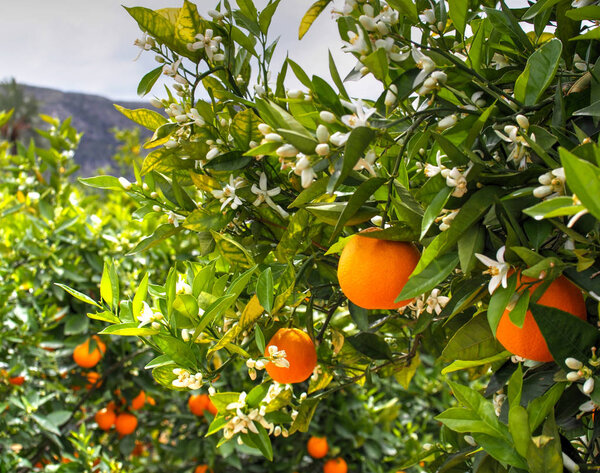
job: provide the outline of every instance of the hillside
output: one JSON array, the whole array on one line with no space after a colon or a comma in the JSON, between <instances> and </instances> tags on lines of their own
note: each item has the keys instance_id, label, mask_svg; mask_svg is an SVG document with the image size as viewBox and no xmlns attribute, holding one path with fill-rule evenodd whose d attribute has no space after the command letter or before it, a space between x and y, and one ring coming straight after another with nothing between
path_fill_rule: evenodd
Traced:
<instances>
[{"instance_id":1,"label":"hillside","mask_svg":"<svg viewBox=\"0 0 600 473\"><path fill-rule=\"evenodd\" d=\"M111 164L111 159L118 145L110 130L114 128L133 128L137 126L114 108L114 101L100 96L79 93L63 92L59 90L23 85L26 93L34 96L39 102L40 113L64 119L71 116L73 125L79 132L83 132L83 136L78 150L75 155L75 161L82 167L78 174L82 176L93 175L99 167L105 167ZM132 109L149 106L143 102L116 102L124 107ZM142 136L149 136L149 131L142 129Z\"/></svg>"}]
</instances>

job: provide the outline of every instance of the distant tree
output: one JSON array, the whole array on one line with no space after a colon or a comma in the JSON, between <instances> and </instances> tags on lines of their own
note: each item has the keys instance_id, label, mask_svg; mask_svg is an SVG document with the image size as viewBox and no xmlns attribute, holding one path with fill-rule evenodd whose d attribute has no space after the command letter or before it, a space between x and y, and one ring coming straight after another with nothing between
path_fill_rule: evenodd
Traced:
<instances>
[{"instance_id":1,"label":"distant tree","mask_svg":"<svg viewBox=\"0 0 600 473\"><path fill-rule=\"evenodd\" d=\"M0 110L15 110L11 118L5 125L0 128L0 136L13 144L19 141L24 142L34 135L34 128L38 119L39 103L33 96L27 94L22 86L13 78L0 83Z\"/></svg>"}]
</instances>

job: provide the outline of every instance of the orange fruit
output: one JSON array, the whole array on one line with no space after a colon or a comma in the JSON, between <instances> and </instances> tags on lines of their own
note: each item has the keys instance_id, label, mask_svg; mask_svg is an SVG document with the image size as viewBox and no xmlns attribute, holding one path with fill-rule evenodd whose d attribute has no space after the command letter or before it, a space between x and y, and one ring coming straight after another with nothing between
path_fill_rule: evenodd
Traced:
<instances>
[{"instance_id":1,"label":"orange fruit","mask_svg":"<svg viewBox=\"0 0 600 473\"><path fill-rule=\"evenodd\" d=\"M93 338L96 342L97 346L90 352L90 343L89 339L85 342L79 345L74 349L73 356L75 363L84 368L92 368L99 362L106 350L106 345L102 342L98 336L93 336Z\"/></svg>"},{"instance_id":2,"label":"orange fruit","mask_svg":"<svg viewBox=\"0 0 600 473\"><path fill-rule=\"evenodd\" d=\"M320 437L312 436L307 443L307 450L309 455L315 459L319 459L325 457L328 452L329 448L328 443L326 437Z\"/></svg>"},{"instance_id":3,"label":"orange fruit","mask_svg":"<svg viewBox=\"0 0 600 473\"><path fill-rule=\"evenodd\" d=\"M218 410L217 408L209 398L208 402L207 409L213 416L216 416L218 412Z\"/></svg>"},{"instance_id":4,"label":"orange fruit","mask_svg":"<svg viewBox=\"0 0 600 473\"><path fill-rule=\"evenodd\" d=\"M123 436L131 434L136 430L138 423L137 418L132 414L126 412L119 414L116 418L115 423L115 427L120 436Z\"/></svg>"},{"instance_id":5,"label":"orange fruit","mask_svg":"<svg viewBox=\"0 0 600 473\"><path fill-rule=\"evenodd\" d=\"M212 473L212 469L209 469L208 465L204 464L200 464L202 465L199 465L195 468L194 473L208 473L208 472Z\"/></svg>"},{"instance_id":6,"label":"orange fruit","mask_svg":"<svg viewBox=\"0 0 600 473\"><path fill-rule=\"evenodd\" d=\"M507 350L514 354L531 360L543 362L553 361L553 358L534 318L531 311L527 310L522 328L515 325L510 319L509 310L505 310L497 327L496 338ZM564 276L560 276L553 281L538 300L538 304L559 309L569 313L583 320L587 320L587 313L583 296L580 290ZM536 288L542 281L519 275L519 283L535 283L528 287L531 294Z\"/></svg>"},{"instance_id":7,"label":"orange fruit","mask_svg":"<svg viewBox=\"0 0 600 473\"><path fill-rule=\"evenodd\" d=\"M203 416L206 409L208 409L209 402L211 402L209 396L206 394L199 394L197 395L191 395L188 401L188 406L191 413L197 416Z\"/></svg>"},{"instance_id":8,"label":"orange fruit","mask_svg":"<svg viewBox=\"0 0 600 473\"><path fill-rule=\"evenodd\" d=\"M411 299L394 302L407 282L410 275L416 267L420 257L420 253L412 243L406 242L382 240L365 237L359 233L350 237L343 250L338 263L338 280L342 291L350 301L356 305L366 309L396 309L411 303ZM361 233L381 230L377 228L370 228Z\"/></svg>"},{"instance_id":9,"label":"orange fruit","mask_svg":"<svg viewBox=\"0 0 600 473\"><path fill-rule=\"evenodd\" d=\"M85 385L86 389L90 389L93 387L98 387L102 384L100 383L99 383L101 376L99 373L92 371L86 375L86 378L89 384Z\"/></svg>"},{"instance_id":10,"label":"orange fruit","mask_svg":"<svg viewBox=\"0 0 600 473\"><path fill-rule=\"evenodd\" d=\"M346 461L342 457L339 457L328 460L324 465L323 468L323 473L347 473L348 469Z\"/></svg>"},{"instance_id":11,"label":"orange fruit","mask_svg":"<svg viewBox=\"0 0 600 473\"><path fill-rule=\"evenodd\" d=\"M144 391L140 390L139 394L132 400L131 405L131 409L136 410L138 410L142 408L145 404L146 400L146 396Z\"/></svg>"},{"instance_id":12,"label":"orange fruit","mask_svg":"<svg viewBox=\"0 0 600 473\"><path fill-rule=\"evenodd\" d=\"M96 413L94 418L99 428L106 431L110 430L113 425L115 424L116 416L115 412L111 409L106 407L101 409Z\"/></svg>"},{"instance_id":13,"label":"orange fruit","mask_svg":"<svg viewBox=\"0 0 600 473\"><path fill-rule=\"evenodd\" d=\"M266 370L273 380L283 384L296 383L304 381L310 377L317 363L317 353L313 342L309 336L304 331L294 328L281 328L274 335L268 343L265 349L265 356L269 356L269 346L276 346L279 351L284 350L286 353L286 358L290 367L277 366L274 362L268 362L265 367Z\"/></svg>"},{"instance_id":14,"label":"orange fruit","mask_svg":"<svg viewBox=\"0 0 600 473\"><path fill-rule=\"evenodd\" d=\"M143 454L144 450L144 443L138 440L135 440L134 448L133 449L131 453L132 456L140 456Z\"/></svg>"},{"instance_id":15,"label":"orange fruit","mask_svg":"<svg viewBox=\"0 0 600 473\"><path fill-rule=\"evenodd\" d=\"M8 381L9 381L10 384L19 386L23 385L25 381L25 377L23 376L17 376L13 377L10 377Z\"/></svg>"}]
</instances>

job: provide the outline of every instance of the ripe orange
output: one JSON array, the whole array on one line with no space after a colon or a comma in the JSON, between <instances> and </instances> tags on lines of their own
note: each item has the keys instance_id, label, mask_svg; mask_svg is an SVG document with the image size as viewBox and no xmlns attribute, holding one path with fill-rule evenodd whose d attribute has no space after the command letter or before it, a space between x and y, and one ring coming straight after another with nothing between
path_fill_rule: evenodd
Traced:
<instances>
[{"instance_id":1,"label":"ripe orange","mask_svg":"<svg viewBox=\"0 0 600 473\"><path fill-rule=\"evenodd\" d=\"M195 468L194 473L208 473L208 472L212 473L212 469L209 469L208 465L204 464L200 464L202 465L199 465Z\"/></svg>"},{"instance_id":2,"label":"ripe orange","mask_svg":"<svg viewBox=\"0 0 600 473\"><path fill-rule=\"evenodd\" d=\"M218 410L217 408L209 398L208 402L207 409L213 416L216 416L218 412Z\"/></svg>"},{"instance_id":3,"label":"ripe orange","mask_svg":"<svg viewBox=\"0 0 600 473\"><path fill-rule=\"evenodd\" d=\"M363 236L359 233L350 237L343 250L338 263L338 278L341 290L352 303L366 309L397 309L410 303L412 299L405 300L395 303L394 301L403 289L420 258L420 253L412 243L396 241L380 240ZM371 231L378 231L378 228L370 228L361 233Z\"/></svg>"},{"instance_id":4,"label":"ripe orange","mask_svg":"<svg viewBox=\"0 0 600 473\"><path fill-rule=\"evenodd\" d=\"M132 414L126 412L119 414L116 418L115 423L115 427L118 433L122 436L128 435L132 433L136 430L138 422L137 418Z\"/></svg>"},{"instance_id":5,"label":"ripe orange","mask_svg":"<svg viewBox=\"0 0 600 473\"><path fill-rule=\"evenodd\" d=\"M23 376L17 376L13 377L10 377L8 381L9 381L10 384L19 386L23 385L25 381L25 377Z\"/></svg>"},{"instance_id":6,"label":"ripe orange","mask_svg":"<svg viewBox=\"0 0 600 473\"><path fill-rule=\"evenodd\" d=\"M327 439L326 437L320 437L312 436L307 443L307 450L310 456L316 459L325 457L329 449Z\"/></svg>"},{"instance_id":7,"label":"ripe orange","mask_svg":"<svg viewBox=\"0 0 600 473\"><path fill-rule=\"evenodd\" d=\"M336 457L338 458L331 459L326 462L323 467L323 473L347 473L348 469L346 461L340 457Z\"/></svg>"},{"instance_id":8,"label":"ripe orange","mask_svg":"<svg viewBox=\"0 0 600 473\"><path fill-rule=\"evenodd\" d=\"M209 396L206 394L199 394L197 395L191 395L188 401L188 406L191 413L197 416L203 416L206 409L208 409L209 402L211 402Z\"/></svg>"},{"instance_id":9,"label":"ripe orange","mask_svg":"<svg viewBox=\"0 0 600 473\"><path fill-rule=\"evenodd\" d=\"M111 409L106 407L101 409L96 413L94 418L99 428L106 431L110 430L113 425L115 424L116 416L115 412Z\"/></svg>"},{"instance_id":10,"label":"ripe orange","mask_svg":"<svg viewBox=\"0 0 600 473\"><path fill-rule=\"evenodd\" d=\"M496 333L496 337L507 350L514 354L531 360L545 362L554 360L531 312L527 310L522 329L510 321L509 310L505 310L500 320ZM582 293L576 286L563 276L560 276L551 283L547 289L538 300L538 304L559 309L569 313L583 320L587 320L587 313ZM532 294L541 281L524 276L519 276L521 283L535 283L528 288Z\"/></svg>"},{"instance_id":11,"label":"ripe orange","mask_svg":"<svg viewBox=\"0 0 600 473\"><path fill-rule=\"evenodd\" d=\"M96 342L97 346L90 352L90 343L89 339L85 342L79 345L74 349L73 356L75 363L84 368L92 368L99 362L106 350L106 345L102 342L98 336L93 336L93 338Z\"/></svg>"},{"instance_id":12,"label":"ripe orange","mask_svg":"<svg viewBox=\"0 0 600 473\"><path fill-rule=\"evenodd\" d=\"M317 353L313 342L310 337L306 333L299 329L293 328L280 328L274 335L268 343L265 349L265 356L269 356L269 346L276 346L279 351L284 350L286 353L286 358L289 363L289 367L281 367L272 362L268 362L265 367L266 370L273 380L283 384L296 383L304 381L310 377L317 363Z\"/></svg>"},{"instance_id":13,"label":"ripe orange","mask_svg":"<svg viewBox=\"0 0 600 473\"><path fill-rule=\"evenodd\" d=\"M131 405L131 409L136 410L138 410L142 408L145 404L146 400L146 396L144 391L140 390L139 394L132 400Z\"/></svg>"}]
</instances>

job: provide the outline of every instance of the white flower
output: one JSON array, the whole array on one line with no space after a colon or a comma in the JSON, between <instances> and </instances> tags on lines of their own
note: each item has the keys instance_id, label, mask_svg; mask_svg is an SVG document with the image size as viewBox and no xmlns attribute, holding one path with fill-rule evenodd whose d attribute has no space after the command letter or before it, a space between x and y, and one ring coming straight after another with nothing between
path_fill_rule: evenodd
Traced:
<instances>
[{"instance_id":1,"label":"white flower","mask_svg":"<svg viewBox=\"0 0 600 473\"><path fill-rule=\"evenodd\" d=\"M148 36L147 33L144 33L141 39L137 39L134 41L134 45L139 47L140 49L139 53L138 54L134 60L135 61L139 58L142 52L147 51L151 49L155 46L155 42L154 39Z\"/></svg>"},{"instance_id":2,"label":"white flower","mask_svg":"<svg viewBox=\"0 0 600 473\"><path fill-rule=\"evenodd\" d=\"M436 156L436 165L430 164L431 163L426 163L423 171L426 177L433 177L440 173L444 170L447 169L441 162L442 157L446 157L439 152L441 151L437 151Z\"/></svg>"},{"instance_id":3,"label":"white flower","mask_svg":"<svg viewBox=\"0 0 600 473\"><path fill-rule=\"evenodd\" d=\"M211 192L215 198L219 199L221 203L222 201L221 212L227 205L231 204L231 209L236 209L241 205L243 201L240 197L236 195L236 190L244 185L243 179L239 177L235 178L231 174L230 176L229 184L228 184L221 190L212 190Z\"/></svg>"},{"instance_id":4,"label":"white flower","mask_svg":"<svg viewBox=\"0 0 600 473\"><path fill-rule=\"evenodd\" d=\"M348 132L346 133L342 133L338 131L333 134L329 139L330 143L331 143L336 146L343 146L346 142L348 138L350 133Z\"/></svg>"},{"instance_id":5,"label":"white flower","mask_svg":"<svg viewBox=\"0 0 600 473\"><path fill-rule=\"evenodd\" d=\"M459 212L459 210L454 210L441 217L441 222L439 226L440 231L446 231L450 226L453 220Z\"/></svg>"},{"instance_id":6,"label":"white flower","mask_svg":"<svg viewBox=\"0 0 600 473\"><path fill-rule=\"evenodd\" d=\"M497 252L496 257L497 260L493 260L485 255L475 253L475 255L482 263L489 268L482 273L484 274L490 274L491 278L488 287L489 294L492 294L501 283L503 288L507 287L508 272L510 265L504 261L505 246L501 246Z\"/></svg>"},{"instance_id":7,"label":"white flower","mask_svg":"<svg viewBox=\"0 0 600 473\"><path fill-rule=\"evenodd\" d=\"M179 59L170 65L164 65L162 70L164 74L171 77L175 77L177 74L177 72L182 60L180 57Z\"/></svg>"},{"instance_id":8,"label":"white flower","mask_svg":"<svg viewBox=\"0 0 600 473\"><path fill-rule=\"evenodd\" d=\"M287 357L285 350L278 350L277 346L272 345L268 347L269 356L269 360L278 367L289 368L289 362L286 357Z\"/></svg>"},{"instance_id":9,"label":"white flower","mask_svg":"<svg viewBox=\"0 0 600 473\"><path fill-rule=\"evenodd\" d=\"M167 214L167 221L171 224L177 228L179 226L179 222L185 220L185 217L175 213L173 211L169 211Z\"/></svg>"},{"instance_id":10,"label":"white flower","mask_svg":"<svg viewBox=\"0 0 600 473\"><path fill-rule=\"evenodd\" d=\"M148 324L153 324L163 319L163 315L159 312L155 312L146 302L142 302L142 310L137 317L139 322L138 328Z\"/></svg>"},{"instance_id":11,"label":"white flower","mask_svg":"<svg viewBox=\"0 0 600 473\"><path fill-rule=\"evenodd\" d=\"M528 154L527 149L529 145L523 136L519 135L519 127L512 125L508 125L504 127L505 135L497 130L494 130L497 135L504 141L511 144L511 152L506 161L513 161L517 164L519 169L526 169ZM535 142L535 135L531 133L530 139Z\"/></svg>"},{"instance_id":12,"label":"white flower","mask_svg":"<svg viewBox=\"0 0 600 473\"><path fill-rule=\"evenodd\" d=\"M352 52L356 53L360 55L367 55L369 52L369 48L362 29L359 29L359 33L357 34L352 31L349 31L348 34L349 41L342 41L343 44L342 49L348 52Z\"/></svg>"},{"instance_id":13,"label":"white flower","mask_svg":"<svg viewBox=\"0 0 600 473\"><path fill-rule=\"evenodd\" d=\"M245 392L241 392L239 396L237 401L229 404L226 406L226 410L235 410L244 408L246 405L246 399L247 393Z\"/></svg>"},{"instance_id":14,"label":"white flower","mask_svg":"<svg viewBox=\"0 0 600 473\"><path fill-rule=\"evenodd\" d=\"M222 38L219 36L215 36L213 39L213 33L212 29L206 29L204 34L200 33L195 36L198 41L187 45L189 50L194 51L204 49L206 55L212 62L214 54L219 50L219 45Z\"/></svg>"},{"instance_id":15,"label":"white flower","mask_svg":"<svg viewBox=\"0 0 600 473\"><path fill-rule=\"evenodd\" d=\"M341 117L342 122L351 128L354 128L364 126L368 126L368 118L376 112L376 108L365 107L364 103L359 98L355 103L351 104L347 102L342 101L343 105L355 112L351 115L345 115Z\"/></svg>"},{"instance_id":16,"label":"white flower","mask_svg":"<svg viewBox=\"0 0 600 473\"><path fill-rule=\"evenodd\" d=\"M374 150L370 149L365 155L365 156L360 158L352 170L359 170L366 169L371 175L376 176L376 174L373 168L374 163L377 158L376 154Z\"/></svg>"},{"instance_id":17,"label":"white flower","mask_svg":"<svg viewBox=\"0 0 600 473\"><path fill-rule=\"evenodd\" d=\"M297 175L301 177L301 184L303 188L308 188L317 176L312 167L310 160L302 153L298 153L298 158L296 162L293 166L293 172Z\"/></svg>"},{"instance_id":18,"label":"white flower","mask_svg":"<svg viewBox=\"0 0 600 473\"><path fill-rule=\"evenodd\" d=\"M593 392L594 388L594 379L590 377L585 382L583 386L582 391L584 394L589 395Z\"/></svg>"},{"instance_id":19,"label":"white flower","mask_svg":"<svg viewBox=\"0 0 600 473\"><path fill-rule=\"evenodd\" d=\"M507 58L503 55L499 53L495 52L493 56L490 65L495 67L496 70L502 69L502 68L510 66L511 64Z\"/></svg>"},{"instance_id":20,"label":"white flower","mask_svg":"<svg viewBox=\"0 0 600 473\"><path fill-rule=\"evenodd\" d=\"M571 4L572 7L577 8L581 8L585 6L587 6L595 2L593 1L595 0L573 0Z\"/></svg>"},{"instance_id":21,"label":"white flower","mask_svg":"<svg viewBox=\"0 0 600 473\"><path fill-rule=\"evenodd\" d=\"M470 169L470 166L463 174L459 169L455 167L450 170L442 170L442 176L446 178L446 185L450 187L454 187L454 190L451 195L458 198L463 197L466 193L468 189L466 177Z\"/></svg>"},{"instance_id":22,"label":"white flower","mask_svg":"<svg viewBox=\"0 0 600 473\"><path fill-rule=\"evenodd\" d=\"M195 108L191 108L187 115L196 125L200 127L206 124L204 120L199 114L198 110Z\"/></svg>"},{"instance_id":23,"label":"white flower","mask_svg":"<svg viewBox=\"0 0 600 473\"><path fill-rule=\"evenodd\" d=\"M505 401L507 397L505 394L494 394L493 399L493 403L495 414L498 416L500 416L502 406Z\"/></svg>"},{"instance_id":24,"label":"white flower","mask_svg":"<svg viewBox=\"0 0 600 473\"><path fill-rule=\"evenodd\" d=\"M537 179L542 185L534 189L533 195L538 198L544 198L565 195L565 185L566 179L563 167L552 170L542 175Z\"/></svg>"},{"instance_id":25,"label":"white flower","mask_svg":"<svg viewBox=\"0 0 600 473\"><path fill-rule=\"evenodd\" d=\"M438 316L451 298L439 295L440 289L435 288L428 297L426 301L427 306L426 311L431 315L434 311Z\"/></svg>"},{"instance_id":26,"label":"white flower","mask_svg":"<svg viewBox=\"0 0 600 473\"><path fill-rule=\"evenodd\" d=\"M281 191L281 187L276 187L272 189L268 190L267 175L262 171L259 181L259 186L253 184L251 188L252 193L256 194L257 198L253 203L253 205L258 207L261 203L265 202L270 207L279 213L283 218L287 218L289 215L282 207L276 204L270 197L278 195Z\"/></svg>"},{"instance_id":27,"label":"white flower","mask_svg":"<svg viewBox=\"0 0 600 473\"><path fill-rule=\"evenodd\" d=\"M387 90L384 102L387 107L391 107L396 103L397 99L398 90L396 85L395 84L391 84Z\"/></svg>"},{"instance_id":28,"label":"white flower","mask_svg":"<svg viewBox=\"0 0 600 473\"><path fill-rule=\"evenodd\" d=\"M178 279L176 283L176 294L191 294L192 290L191 286L187 283L183 275L179 274Z\"/></svg>"},{"instance_id":29,"label":"white flower","mask_svg":"<svg viewBox=\"0 0 600 473\"><path fill-rule=\"evenodd\" d=\"M419 16L422 22L427 24L432 25L436 23L436 19L434 11L431 9L425 9Z\"/></svg>"},{"instance_id":30,"label":"white flower","mask_svg":"<svg viewBox=\"0 0 600 473\"><path fill-rule=\"evenodd\" d=\"M435 62L430 58L414 47L412 50L412 56L416 64L417 68L422 69L419 73L415 78L413 82L413 87L415 87L423 82L427 76L435 70L436 66Z\"/></svg>"},{"instance_id":31,"label":"white flower","mask_svg":"<svg viewBox=\"0 0 600 473\"><path fill-rule=\"evenodd\" d=\"M445 84L447 80L447 75L443 71L435 70L431 74L428 78L426 78L418 92L419 95L426 95L432 91L437 90L441 87L441 85Z\"/></svg>"},{"instance_id":32,"label":"white flower","mask_svg":"<svg viewBox=\"0 0 600 473\"><path fill-rule=\"evenodd\" d=\"M289 144L285 144L278 148L277 148L276 152L277 156L281 157L282 158L291 158L296 157L299 153L299 152L293 145Z\"/></svg>"}]
</instances>

